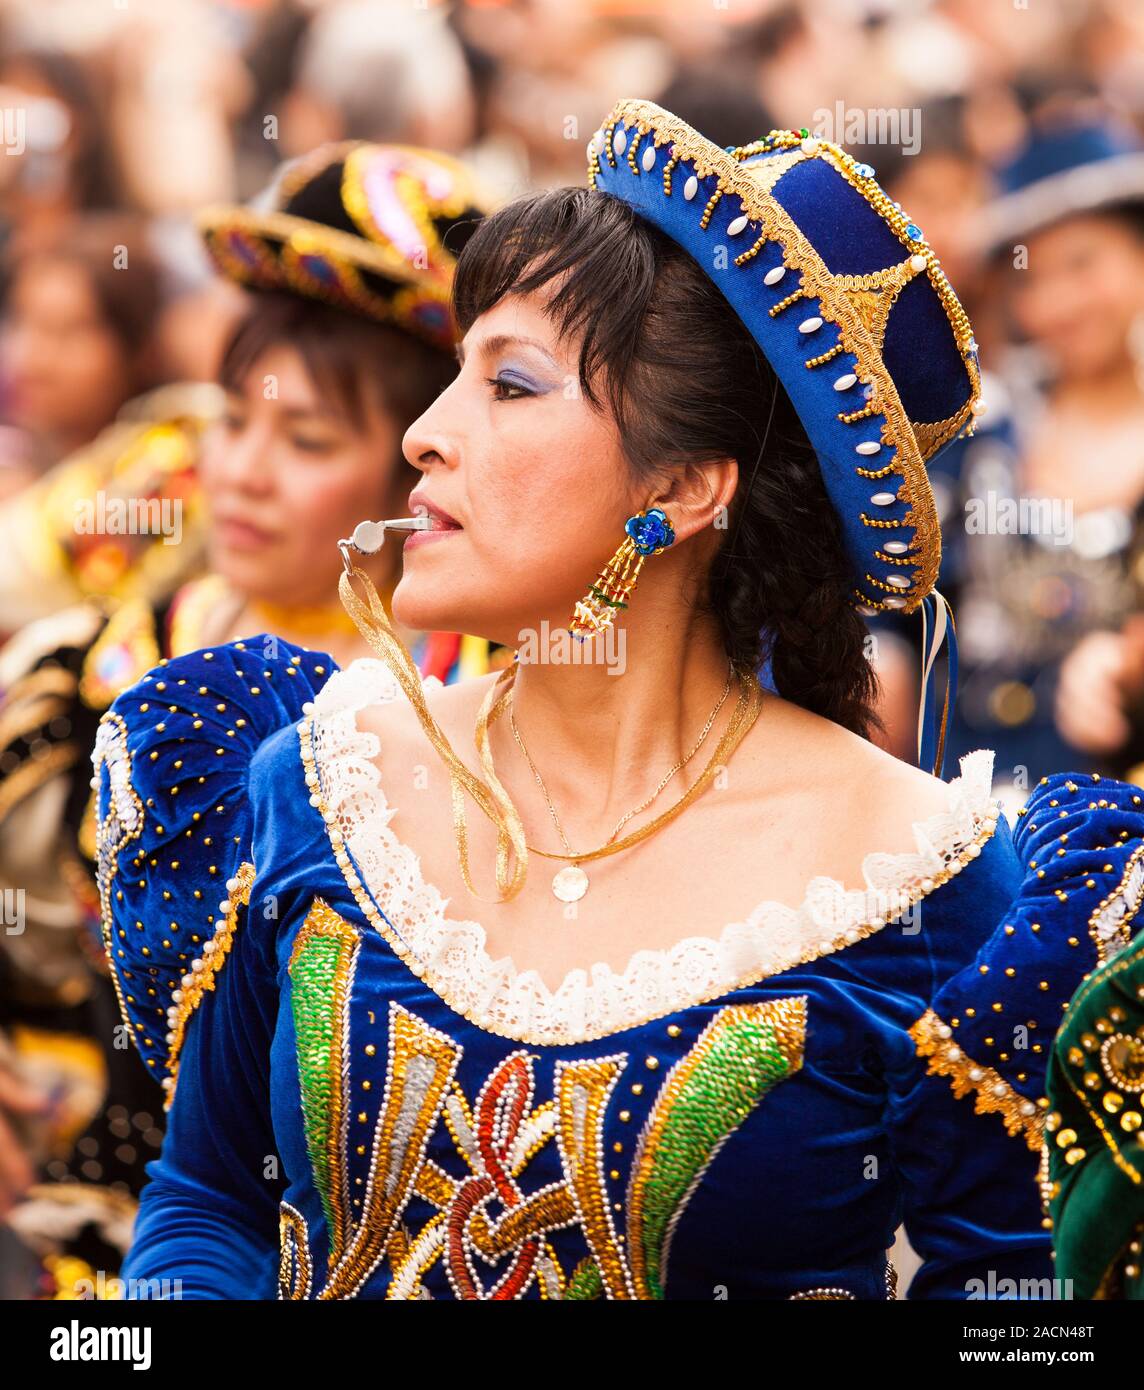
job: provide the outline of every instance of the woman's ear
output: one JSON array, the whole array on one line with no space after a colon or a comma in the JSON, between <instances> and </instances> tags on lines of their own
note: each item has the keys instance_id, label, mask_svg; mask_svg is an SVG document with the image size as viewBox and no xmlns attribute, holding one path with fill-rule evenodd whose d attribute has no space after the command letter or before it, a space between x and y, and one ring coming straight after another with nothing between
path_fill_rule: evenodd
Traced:
<instances>
[{"instance_id":1,"label":"woman's ear","mask_svg":"<svg viewBox=\"0 0 1144 1390\"><path fill-rule=\"evenodd\" d=\"M657 492L654 505L662 507L668 515L678 541L710 528L725 529L727 515L738 484L739 471L737 459L724 457L697 464L690 463L672 477L666 489Z\"/></svg>"}]
</instances>

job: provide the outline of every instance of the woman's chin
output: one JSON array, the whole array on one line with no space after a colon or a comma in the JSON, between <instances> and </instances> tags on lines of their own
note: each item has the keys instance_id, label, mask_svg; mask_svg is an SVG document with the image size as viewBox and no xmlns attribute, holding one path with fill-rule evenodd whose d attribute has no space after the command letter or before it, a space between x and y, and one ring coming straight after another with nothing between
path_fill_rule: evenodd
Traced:
<instances>
[{"instance_id":1,"label":"woman's chin","mask_svg":"<svg viewBox=\"0 0 1144 1390\"><path fill-rule=\"evenodd\" d=\"M447 594L429 592L429 587L406 575L399 583L392 596L391 609L393 620L401 626L414 631L430 631L451 632L485 637L496 642L500 640L490 629L490 623L495 627L504 627L504 622L497 623L491 618L487 606L466 603L455 591Z\"/></svg>"}]
</instances>

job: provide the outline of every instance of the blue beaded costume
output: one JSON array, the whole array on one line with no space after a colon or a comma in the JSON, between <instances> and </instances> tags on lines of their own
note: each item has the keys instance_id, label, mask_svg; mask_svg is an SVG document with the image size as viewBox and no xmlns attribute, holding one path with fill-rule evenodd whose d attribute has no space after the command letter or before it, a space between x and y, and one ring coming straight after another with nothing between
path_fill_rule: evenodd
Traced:
<instances>
[{"instance_id":1,"label":"blue beaded costume","mask_svg":"<svg viewBox=\"0 0 1144 1390\"><path fill-rule=\"evenodd\" d=\"M922 1261L910 1297L1050 1296L1045 1070L1064 1007L1085 974L1125 944L1144 895L1144 797L1126 783L1057 773L1035 787L1014 833L993 799L989 750L965 755L945 812L914 823L914 843L868 854L861 886L815 877L798 907L765 900L741 923L697 922L670 951L638 951L624 970L571 971L557 990L487 953L481 924L457 919L389 825L384 738L357 727L356 713L417 692L375 660L336 670L330 658L263 637L177 657L123 693L102 720L96 751L100 893L107 948L129 1029L170 1103L168 1136L143 1197L127 1277L179 1281L182 1297L317 1299L881 1299L895 1295L886 1250L901 1222ZM980 412L978 354L967 319L921 231L876 185L872 171L829 142L786 131L724 151L651 102L620 101L589 144L589 183L601 196L620 198L696 257L754 337L805 426L840 524L858 609L923 614L926 683L948 630L947 708L956 682L955 643L935 589L942 544L926 467ZM941 774L944 724L928 684L919 757Z\"/></svg>"},{"instance_id":2,"label":"blue beaded costume","mask_svg":"<svg viewBox=\"0 0 1144 1390\"><path fill-rule=\"evenodd\" d=\"M642 952L629 980L600 967L556 993L496 966L415 872L416 857L390 835L375 735L355 733L355 709L398 697L395 681L379 661L337 670L331 658L264 637L167 661L118 698L102 723L95 756L100 813L100 882L108 950L132 1036L170 1101L168 1136L144 1194L126 1277L180 1280L183 1298L887 1298L894 1282L884 1254L901 1219L923 1263L910 1297L971 1298L990 1280L1050 1280L1052 1271L1037 1182L1048 1044L1081 977L1126 942L1141 894L1142 803L1137 789L1105 779L1052 777L1035 789L1014 835L990 798L991 754L969 754L950 790L950 815L917 823L912 852L870 856L862 891L817 879L799 912L772 904L719 935L705 922L674 952Z\"/></svg>"}]
</instances>

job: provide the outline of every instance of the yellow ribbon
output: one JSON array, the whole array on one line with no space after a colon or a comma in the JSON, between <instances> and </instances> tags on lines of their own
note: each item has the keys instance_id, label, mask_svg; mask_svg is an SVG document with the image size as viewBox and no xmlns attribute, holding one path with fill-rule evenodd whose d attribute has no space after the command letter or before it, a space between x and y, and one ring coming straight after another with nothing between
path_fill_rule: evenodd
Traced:
<instances>
[{"instance_id":1,"label":"yellow ribbon","mask_svg":"<svg viewBox=\"0 0 1144 1390\"><path fill-rule=\"evenodd\" d=\"M488 726L503 710L515 678L516 666L504 669L484 697L477 721L477 742L489 784L481 781L455 754L447 738L429 710L425 700L422 679L410 653L397 636L383 604L369 576L356 564L339 579L339 595L359 631L392 671L414 709L425 732L450 772L453 821L458 845L462 875L469 891L481 901L507 902L517 895L524 884L528 855L522 821L494 771L488 753ZM469 869L465 795L468 791L497 829L496 883L502 897L492 900L481 899L474 888ZM362 579L368 599L364 603L353 590L352 578ZM510 845L516 858L510 875L508 863Z\"/></svg>"}]
</instances>

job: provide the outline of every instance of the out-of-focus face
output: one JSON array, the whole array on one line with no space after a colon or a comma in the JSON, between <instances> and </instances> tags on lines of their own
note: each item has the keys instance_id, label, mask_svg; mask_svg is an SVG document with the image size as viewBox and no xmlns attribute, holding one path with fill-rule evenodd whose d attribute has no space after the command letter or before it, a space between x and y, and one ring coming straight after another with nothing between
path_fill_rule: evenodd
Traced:
<instances>
[{"instance_id":1,"label":"out-of-focus face","mask_svg":"<svg viewBox=\"0 0 1144 1390\"><path fill-rule=\"evenodd\" d=\"M975 266L967 252L968 232L985 196L985 179L979 163L943 150L928 155L924 150L917 155L906 157L894 181L892 195L908 212L910 218L925 230L927 241L941 260L942 267L956 290L962 289Z\"/></svg>"},{"instance_id":2,"label":"out-of-focus face","mask_svg":"<svg viewBox=\"0 0 1144 1390\"><path fill-rule=\"evenodd\" d=\"M335 598L342 561L336 544L362 520L405 514L410 481L408 470L396 468L399 431L378 401L368 401L366 429L360 429L317 389L298 351L284 344L267 350L249 369L241 392L228 392L225 416L208 434L200 470L210 510L209 558L211 567L249 597L296 606L325 602Z\"/></svg>"},{"instance_id":3,"label":"out-of-focus face","mask_svg":"<svg viewBox=\"0 0 1144 1390\"><path fill-rule=\"evenodd\" d=\"M567 626L574 605L623 537L623 521L647 503L632 481L613 420L583 399L577 373L578 344L560 339L536 295L508 295L471 325L462 345L463 362L457 378L404 434L404 456L425 474L409 499L415 515L428 503L454 519L455 528L413 535L405 542L403 576L393 597L394 616L406 626L468 632L515 646L545 618L553 631Z\"/></svg>"},{"instance_id":4,"label":"out-of-focus face","mask_svg":"<svg viewBox=\"0 0 1144 1390\"><path fill-rule=\"evenodd\" d=\"M62 260L37 259L27 262L14 279L7 303L0 346L9 421L37 435L60 442L63 448L79 447L110 422L131 392L132 373L121 343L103 317L93 287L81 265Z\"/></svg>"},{"instance_id":5,"label":"out-of-focus face","mask_svg":"<svg viewBox=\"0 0 1144 1390\"><path fill-rule=\"evenodd\" d=\"M1117 219L1095 214L1071 217L1028 238L1028 268L1005 271L1014 316L1022 330L1048 354L1062 374L1079 380L1116 369L1124 361L1132 322L1144 309L1144 239Z\"/></svg>"}]
</instances>

